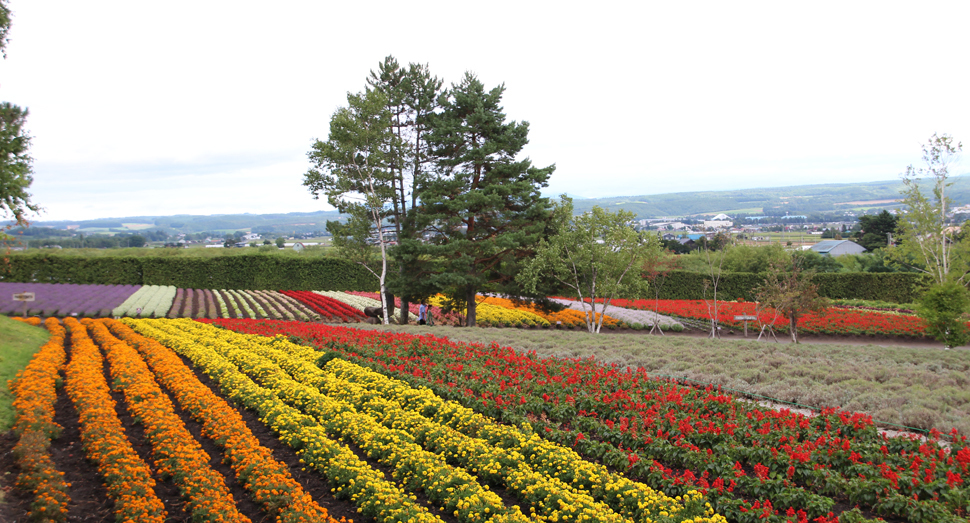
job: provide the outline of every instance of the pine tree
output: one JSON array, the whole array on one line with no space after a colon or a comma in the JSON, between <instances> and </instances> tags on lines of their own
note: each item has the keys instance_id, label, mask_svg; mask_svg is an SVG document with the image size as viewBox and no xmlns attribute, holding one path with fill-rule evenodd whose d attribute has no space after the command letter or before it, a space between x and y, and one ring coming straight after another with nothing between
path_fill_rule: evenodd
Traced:
<instances>
[{"instance_id":1,"label":"pine tree","mask_svg":"<svg viewBox=\"0 0 970 523\"><path fill-rule=\"evenodd\" d=\"M516 159L528 141L528 122L507 121L500 102L505 88L502 84L488 91L474 75L467 73L462 81L454 85L439 101L442 111L434 117L430 142L436 169L434 174L421 187L422 212L418 216L420 226L426 227L434 238L422 248L416 250L442 262L427 278L431 285L450 290L467 303L466 325L474 326L476 322L476 294L498 283L514 279L508 266L531 250L545 230L551 213L551 202L539 193L556 167L535 168L529 159Z\"/></svg>"}]
</instances>

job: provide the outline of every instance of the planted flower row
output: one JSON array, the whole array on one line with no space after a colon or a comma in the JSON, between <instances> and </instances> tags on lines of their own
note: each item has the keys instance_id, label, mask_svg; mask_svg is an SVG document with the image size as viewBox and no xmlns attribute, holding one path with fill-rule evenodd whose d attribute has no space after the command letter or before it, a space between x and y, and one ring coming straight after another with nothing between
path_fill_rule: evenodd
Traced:
<instances>
[{"instance_id":1,"label":"planted flower row","mask_svg":"<svg viewBox=\"0 0 970 523\"><path fill-rule=\"evenodd\" d=\"M130 285L96 285L0 282L0 314L23 313L26 304L28 315L55 316L110 316L112 309L117 307L138 290L140 286ZM33 292L35 300L31 302L13 301L13 293Z\"/></svg>"},{"instance_id":2,"label":"planted flower row","mask_svg":"<svg viewBox=\"0 0 970 523\"><path fill-rule=\"evenodd\" d=\"M70 331L71 343L71 359L66 368L65 388L79 415L80 432L82 444L88 458L95 463L107 489L108 497L113 501L115 513L119 520L163 523L168 515L161 501L154 492L155 482L150 468L131 447L116 411L116 405L112 397L103 373L103 359L98 349L86 334L85 328L75 320L68 318L64 320Z\"/></svg>"},{"instance_id":3,"label":"planted flower row","mask_svg":"<svg viewBox=\"0 0 970 523\"><path fill-rule=\"evenodd\" d=\"M49 340L41 347L28 364L8 385L14 397L12 405L16 412L13 430L19 438L13 450L21 472L17 479L17 486L34 494L29 513L34 520L65 521L69 496L67 492L70 485L63 480L64 473L56 469L49 452L50 440L58 436L61 428L54 420L54 409L59 372L65 361L65 331L56 318L48 318L44 323L50 334Z\"/></svg>"},{"instance_id":4,"label":"planted flower row","mask_svg":"<svg viewBox=\"0 0 970 523\"><path fill-rule=\"evenodd\" d=\"M373 517L382 522L442 522L440 518L431 513L397 485L384 479L382 472L374 470L343 444L330 438L322 425L313 418L286 404L273 392L257 384L221 355L176 333L171 334L159 328L167 322L126 319L122 320L137 332L160 342L185 357L220 385L222 392L231 399L258 412L262 421L279 434L281 441L300 451L301 461L319 472L334 485L334 492L337 497L351 499L364 516ZM170 324L183 324L188 320L171 320Z\"/></svg>"},{"instance_id":5,"label":"planted flower row","mask_svg":"<svg viewBox=\"0 0 970 523\"><path fill-rule=\"evenodd\" d=\"M191 337L198 343L206 343L275 388L282 397L325 420L328 428L353 439L364 448L378 444L378 455L396 447L390 460L417 460L424 465L418 469L436 468L432 450L443 454L449 461L474 472L484 481L500 484L531 504L530 510L551 520L581 518L583 513L599 521L608 521L619 513L636 520L681 521L698 517L700 521L718 520L696 492L684 504L585 461L570 450L545 442L533 433L491 422L455 404L447 405L435 398L408 408L358 383L335 375L334 367L354 368L370 376L357 375L358 379L374 381L377 375L355 365L333 360L324 371L311 364L318 352L278 339L246 339L234 334L201 326L156 324L161 329ZM441 407L441 421L420 414L430 406ZM402 395L422 394L400 382L394 382ZM432 476L442 478L444 468L438 467ZM431 497L435 488L422 485ZM451 507L454 501L437 501ZM472 427L476 428L472 435L464 432ZM463 477L461 473L451 472L452 476ZM406 474L403 480L414 483ZM487 499L477 494L475 500Z\"/></svg>"},{"instance_id":6,"label":"planted flower row","mask_svg":"<svg viewBox=\"0 0 970 523\"><path fill-rule=\"evenodd\" d=\"M112 334L138 351L148 364L157 379L173 394L180 406L202 425L204 434L222 447L233 470L252 498L271 516L282 522L335 521L293 478L287 466L274 459L271 450L261 445L236 410L199 381L195 375L173 351L153 340L139 335L118 321L107 319L88 325L95 338L113 344Z\"/></svg>"},{"instance_id":7,"label":"planted flower row","mask_svg":"<svg viewBox=\"0 0 970 523\"><path fill-rule=\"evenodd\" d=\"M586 361L542 359L494 346L455 344L439 338L386 334L294 324L219 321L232 328L263 334L284 333L312 341L322 348L335 349L375 368L426 385L481 412L513 421L527 417L550 419L548 437L577 444L578 448L598 458L629 459L631 468L639 477L671 478L670 466L688 470L674 478L686 488L701 486L715 498L716 506L732 519L755 521L764 512L765 500L771 503L770 517L798 519L800 510L814 518L826 515L837 499L885 514L923 521L965 515L969 505L965 481L970 455L964 436L955 435L950 452L932 442L922 443L903 438L882 439L868 417L833 411L811 419L786 411L780 412L742 404L716 390L699 390L651 379L642 371L621 371ZM649 458L663 459L667 467L660 467ZM748 501L734 498L741 490Z\"/></svg>"},{"instance_id":8,"label":"planted flower row","mask_svg":"<svg viewBox=\"0 0 970 523\"><path fill-rule=\"evenodd\" d=\"M915 315L867 310L838 308L832 307L821 313L810 313L799 319L798 327L801 332L824 334L847 335L881 335L915 337L925 336L925 326L923 321ZM698 320L710 320L715 310L713 302L701 300L621 300L611 302L616 306L654 311L663 314ZM734 320L734 316L757 316L762 324L770 324L777 330L786 331L788 327L788 320L786 316L769 308L758 310L756 303L748 302L718 301L716 309L719 322L737 328L743 328L742 322Z\"/></svg>"},{"instance_id":9,"label":"planted flower row","mask_svg":"<svg viewBox=\"0 0 970 523\"><path fill-rule=\"evenodd\" d=\"M94 320L84 319L84 323L88 326L107 358L114 386L123 392L128 410L134 416L144 425L146 438L151 444L156 470L162 477L171 478L178 487L186 503L187 510L196 521L228 522L250 522L248 518L238 511L235 500L226 486L224 477L209 466L210 457L184 425L169 397L161 390L144 361L133 348L110 335L103 326L93 324Z\"/></svg>"}]
</instances>

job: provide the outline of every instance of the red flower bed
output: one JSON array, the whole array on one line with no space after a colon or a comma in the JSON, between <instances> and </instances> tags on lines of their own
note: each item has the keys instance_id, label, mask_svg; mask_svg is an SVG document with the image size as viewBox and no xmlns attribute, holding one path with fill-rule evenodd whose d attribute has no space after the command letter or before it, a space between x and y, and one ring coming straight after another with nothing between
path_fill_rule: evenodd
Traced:
<instances>
[{"instance_id":1,"label":"red flower bed","mask_svg":"<svg viewBox=\"0 0 970 523\"><path fill-rule=\"evenodd\" d=\"M308 291L278 291L282 294L293 298L306 305L326 319L348 322L364 321L365 317L362 312L340 301Z\"/></svg>"},{"instance_id":2,"label":"red flower bed","mask_svg":"<svg viewBox=\"0 0 970 523\"><path fill-rule=\"evenodd\" d=\"M965 437L954 432L950 451L932 441L880 437L870 417L829 409L812 419L786 410L780 412L741 402L714 388L699 389L651 378L643 371L603 366L592 360L546 359L496 345L462 344L431 336L418 336L276 321L216 320L216 324L238 331L266 335L284 334L301 338L325 350L333 350L358 363L432 389L439 394L488 415L513 423L529 420L547 438L574 446L579 452L620 468L673 496L694 488L704 489L718 512L737 522L837 521L831 512L838 503L909 521L955 521L966 517L970 499L966 478L970 472L970 450Z\"/></svg>"},{"instance_id":3,"label":"red flower bed","mask_svg":"<svg viewBox=\"0 0 970 523\"><path fill-rule=\"evenodd\" d=\"M799 319L798 326L800 332L824 334L849 335L855 334L921 337L925 335L925 324L918 316L856 309L845 309L832 307L820 314L812 313ZM661 314L676 316L690 319L709 320L714 313L713 303L702 300L657 300L644 299L638 300L614 299L611 304L621 307L655 311ZM788 323L787 317L782 314L775 315L775 311L771 309L756 312L756 303L748 302L718 301L717 306L717 316L720 323L741 329L743 323L734 320L734 316L746 315L751 316L757 315L763 323L774 323L775 329L786 330Z\"/></svg>"}]
</instances>

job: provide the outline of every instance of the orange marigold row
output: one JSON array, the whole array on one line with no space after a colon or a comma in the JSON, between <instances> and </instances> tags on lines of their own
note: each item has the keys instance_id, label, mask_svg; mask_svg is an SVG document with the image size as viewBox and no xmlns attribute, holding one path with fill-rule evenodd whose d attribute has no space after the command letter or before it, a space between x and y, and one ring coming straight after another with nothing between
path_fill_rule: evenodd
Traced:
<instances>
[{"instance_id":1,"label":"orange marigold row","mask_svg":"<svg viewBox=\"0 0 970 523\"><path fill-rule=\"evenodd\" d=\"M150 469L134 450L125 435L124 430L115 410L116 406L104 377L102 356L85 332L85 328L74 318L65 318L64 322L70 331L72 359L66 368L65 389L79 413L81 439L88 458L95 462L107 488L108 495L114 502L115 512L119 520L155 523L164 523L167 514L162 503L153 490L155 483Z\"/></svg>"},{"instance_id":2,"label":"orange marigold row","mask_svg":"<svg viewBox=\"0 0 970 523\"><path fill-rule=\"evenodd\" d=\"M545 312L531 304L525 304L517 305L511 300L505 298L493 297L486 297L483 299L478 299L479 303L485 303L489 304L517 310L522 310L539 316L545 319L554 325L560 323L564 326L572 327L581 326L585 326L585 313L574 309L564 309L558 312ZM607 315L603 321L603 326L619 326L621 322ZM595 317L597 322L603 314L597 313Z\"/></svg>"},{"instance_id":3,"label":"orange marigold row","mask_svg":"<svg viewBox=\"0 0 970 523\"><path fill-rule=\"evenodd\" d=\"M34 316L25 318L21 317L12 317L13 320L19 321L34 326L38 326L45 322L39 317Z\"/></svg>"},{"instance_id":4,"label":"orange marigold row","mask_svg":"<svg viewBox=\"0 0 970 523\"><path fill-rule=\"evenodd\" d=\"M107 333L107 329L97 329L98 324L89 318L81 321L91 329L91 333L105 352L114 386L123 392L129 412L144 425L146 438L150 441L157 471L164 477L171 477L182 494L193 521L207 521L223 523L250 523L249 518L239 512L235 500L225 484L225 478L209 466L210 457L190 433L176 413L171 400L159 387L145 363L134 349Z\"/></svg>"},{"instance_id":5,"label":"orange marigold row","mask_svg":"<svg viewBox=\"0 0 970 523\"><path fill-rule=\"evenodd\" d=\"M106 318L89 326L97 339L107 335L100 330L106 327L116 336L138 351L148 364L161 384L169 390L183 409L203 425L202 433L224 447L227 456L241 483L249 490L251 497L279 522L336 522L325 508L314 502L312 498L291 475L288 467L273 458L271 450L261 445L236 410L201 382L173 351L156 341L142 336L120 322Z\"/></svg>"},{"instance_id":6,"label":"orange marigold row","mask_svg":"<svg viewBox=\"0 0 970 523\"><path fill-rule=\"evenodd\" d=\"M59 435L61 428L54 420L56 396L59 374L66 358L64 346L65 331L56 318L49 318L45 325L50 333L50 338L38 351L24 369L16 374L15 379L8 382L8 387L14 395L15 420L13 429L20 437L13 450L21 472L17 480L17 487L34 492L34 498L30 511L31 519L43 521L65 521L69 496L67 492L70 485L63 480L64 473L56 469L49 452L50 441ZM26 323L39 326L40 318L31 318Z\"/></svg>"}]
</instances>

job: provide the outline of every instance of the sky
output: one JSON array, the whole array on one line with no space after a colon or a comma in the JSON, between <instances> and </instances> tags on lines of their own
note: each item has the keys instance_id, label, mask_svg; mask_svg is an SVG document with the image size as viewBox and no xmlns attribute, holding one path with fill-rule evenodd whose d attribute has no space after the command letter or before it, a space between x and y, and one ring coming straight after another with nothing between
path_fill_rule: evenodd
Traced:
<instances>
[{"instance_id":1,"label":"sky","mask_svg":"<svg viewBox=\"0 0 970 523\"><path fill-rule=\"evenodd\" d=\"M9 0L13 18L5 60L0 60L0 99L28 107L34 171L31 200L45 209L35 220L72 220L147 215L303 212L330 209L302 186L312 141L327 138L331 114L346 103L346 93L362 91L368 74L389 54L403 63L423 63L449 86L471 71L488 87L505 84L504 109L510 120L530 122L530 142L522 153L538 166L557 165L545 193L599 197L897 179L909 164L921 164L921 147L933 133L946 133L970 145L970 73L967 66L970 1L849 2L528 2L518 1L466 2L172 1L168 2ZM962 158L952 172L970 172L970 162Z\"/></svg>"}]
</instances>

